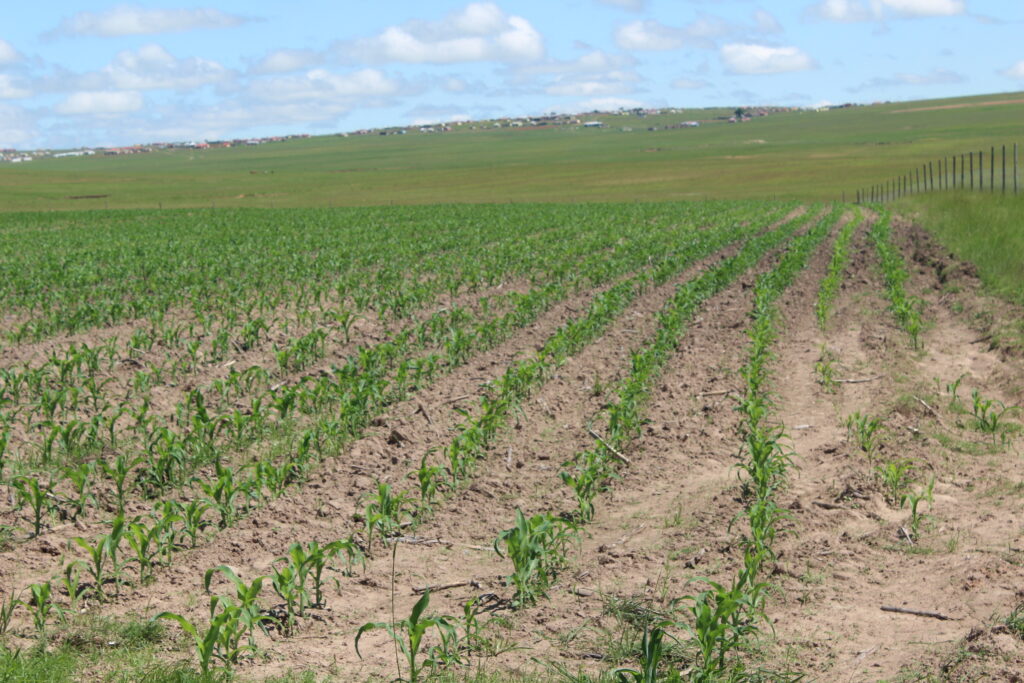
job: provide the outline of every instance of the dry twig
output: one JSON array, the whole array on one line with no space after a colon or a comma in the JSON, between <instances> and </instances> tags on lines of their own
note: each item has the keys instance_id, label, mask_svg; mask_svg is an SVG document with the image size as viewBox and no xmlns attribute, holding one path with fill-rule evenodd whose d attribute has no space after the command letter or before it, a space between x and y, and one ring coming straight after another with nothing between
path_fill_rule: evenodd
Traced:
<instances>
[{"instance_id":1,"label":"dry twig","mask_svg":"<svg viewBox=\"0 0 1024 683\"><path fill-rule=\"evenodd\" d=\"M892 606L881 606L880 610L884 611L933 618L941 620L955 620L955 619L946 615L936 612L925 611Z\"/></svg>"},{"instance_id":2,"label":"dry twig","mask_svg":"<svg viewBox=\"0 0 1024 683\"><path fill-rule=\"evenodd\" d=\"M413 594L418 595L422 594L428 591L433 592L468 586L478 589L481 589L481 584L474 579L469 580L442 584L413 587Z\"/></svg>"},{"instance_id":3,"label":"dry twig","mask_svg":"<svg viewBox=\"0 0 1024 683\"><path fill-rule=\"evenodd\" d=\"M630 465L631 461L609 444L597 433L593 429L589 428L587 430L589 434L605 447L618 459L625 464Z\"/></svg>"}]
</instances>

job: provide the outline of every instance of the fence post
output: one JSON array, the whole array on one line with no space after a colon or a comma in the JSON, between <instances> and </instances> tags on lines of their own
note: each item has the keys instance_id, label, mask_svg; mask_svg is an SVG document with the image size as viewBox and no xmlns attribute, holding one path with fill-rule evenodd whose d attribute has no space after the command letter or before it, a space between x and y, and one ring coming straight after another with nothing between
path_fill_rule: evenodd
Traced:
<instances>
[{"instance_id":1,"label":"fence post","mask_svg":"<svg viewBox=\"0 0 1024 683\"><path fill-rule=\"evenodd\" d=\"M1007 185L1006 182L1006 146L1005 143L1002 147L1002 193L1005 194Z\"/></svg>"},{"instance_id":2,"label":"fence post","mask_svg":"<svg viewBox=\"0 0 1024 683\"><path fill-rule=\"evenodd\" d=\"M973 192L974 188L974 158L973 152L968 155L970 158L970 188Z\"/></svg>"},{"instance_id":3,"label":"fence post","mask_svg":"<svg viewBox=\"0 0 1024 683\"><path fill-rule=\"evenodd\" d=\"M960 188L964 190L965 182L964 184L965 178L965 169L964 156L965 155L961 154L960 161Z\"/></svg>"},{"instance_id":4,"label":"fence post","mask_svg":"<svg viewBox=\"0 0 1024 683\"><path fill-rule=\"evenodd\" d=\"M1016 195L1018 192L1018 143L1014 142L1014 194Z\"/></svg>"},{"instance_id":5,"label":"fence post","mask_svg":"<svg viewBox=\"0 0 1024 683\"><path fill-rule=\"evenodd\" d=\"M994 162L995 158L994 147L993 145L990 149L990 192L994 192L994 181L995 173Z\"/></svg>"},{"instance_id":6,"label":"fence post","mask_svg":"<svg viewBox=\"0 0 1024 683\"><path fill-rule=\"evenodd\" d=\"M928 165L928 183L930 191L934 191L935 187L934 183L933 162L929 160Z\"/></svg>"},{"instance_id":7,"label":"fence post","mask_svg":"<svg viewBox=\"0 0 1024 683\"><path fill-rule=\"evenodd\" d=\"M984 189L983 157L983 152L979 150L978 155L979 184L978 187L980 191Z\"/></svg>"}]
</instances>

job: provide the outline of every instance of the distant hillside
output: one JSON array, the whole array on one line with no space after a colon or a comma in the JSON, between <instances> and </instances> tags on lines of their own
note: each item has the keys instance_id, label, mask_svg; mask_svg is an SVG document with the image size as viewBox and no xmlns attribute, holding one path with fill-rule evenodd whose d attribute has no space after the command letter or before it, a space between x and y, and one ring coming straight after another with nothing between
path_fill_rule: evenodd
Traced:
<instances>
[{"instance_id":1,"label":"distant hillside","mask_svg":"<svg viewBox=\"0 0 1024 683\"><path fill-rule=\"evenodd\" d=\"M359 205L402 203L545 201L608 201L767 197L831 199L938 157L1016 141L1024 143L1024 92L953 99L894 103L818 111L749 110L751 120L729 123L735 108L682 110L666 114L583 114L568 122L469 122L427 132L411 126L402 134L333 135L227 148L190 149L176 148L122 156L95 155L0 164L0 182L5 210L243 206L261 207ZM587 121L601 121L604 126L585 127Z\"/></svg>"}]
</instances>

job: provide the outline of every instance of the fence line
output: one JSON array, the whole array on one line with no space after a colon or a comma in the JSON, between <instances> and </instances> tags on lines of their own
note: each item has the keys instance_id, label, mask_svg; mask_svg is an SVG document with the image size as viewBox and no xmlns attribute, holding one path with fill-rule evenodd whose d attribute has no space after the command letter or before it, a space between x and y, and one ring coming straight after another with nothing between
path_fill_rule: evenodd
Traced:
<instances>
[{"instance_id":1,"label":"fence line","mask_svg":"<svg viewBox=\"0 0 1024 683\"><path fill-rule=\"evenodd\" d=\"M882 203L910 195L939 190L958 189L985 192L985 167L984 150L978 150L977 155L977 183L975 171L975 151L959 153L959 164L956 153L921 165L881 183L856 190L856 203ZM1012 189L1013 194L1018 194L1020 183L1018 169L1018 143L1012 143L1012 177L1008 179L1007 145L1001 145L1001 181L997 183L996 146L990 146L988 158L988 193L995 193L998 189L1004 195Z\"/></svg>"}]
</instances>

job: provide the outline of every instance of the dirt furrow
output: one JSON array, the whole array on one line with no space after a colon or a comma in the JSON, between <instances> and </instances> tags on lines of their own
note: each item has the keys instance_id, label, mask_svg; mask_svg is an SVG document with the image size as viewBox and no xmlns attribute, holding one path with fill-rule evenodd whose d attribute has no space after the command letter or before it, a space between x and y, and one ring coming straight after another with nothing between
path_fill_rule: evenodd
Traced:
<instances>
[{"instance_id":1,"label":"dirt furrow","mask_svg":"<svg viewBox=\"0 0 1024 683\"><path fill-rule=\"evenodd\" d=\"M949 439L964 439L963 418L949 412L941 388L965 373L963 393L974 387L991 396L1005 396L998 387L1009 377L1021 378L1020 368L971 343L977 335L946 308L933 273L918 271L907 285L927 302L925 316L933 325L923 336L924 352L909 351L907 337L893 322L882 296L883 287L869 246L863 242L851 271L853 287L843 295L827 334L818 332L809 309L795 319L794 331L780 347L780 414L787 424L807 423L807 430L792 431L800 468L782 502L794 514L794 533L782 539L779 584L783 598L771 609L781 650L801 661L801 669L822 680L873 681L897 675L937 675L943 648L1010 611L1024 578L1020 555L1009 550L1020 545L1020 531L1011 520L1024 508L1009 483L1024 480L1024 467L1016 456L993 449L983 458L949 450ZM912 462L914 482L906 490L918 493L934 477L934 502L920 504L924 517L919 532L912 535L910 507L888 499L877 468L900 462ZM836 376L878 377L862 384L838 384L835 394L826 394L814 375L822 344L832 350L843 372ZM856 412L882 419L878 450L869 456L849 435L843 421ZM950 620L882 611L883 606L941 613Z\"/></svg>"}]
</instances>

